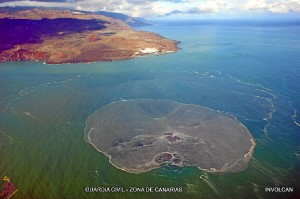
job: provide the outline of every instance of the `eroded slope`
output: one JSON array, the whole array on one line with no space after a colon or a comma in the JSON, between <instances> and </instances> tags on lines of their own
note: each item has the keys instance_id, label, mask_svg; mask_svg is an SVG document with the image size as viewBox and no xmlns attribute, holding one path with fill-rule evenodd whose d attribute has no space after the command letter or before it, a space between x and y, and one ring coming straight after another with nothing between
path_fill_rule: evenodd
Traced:
<instances>
[{"instance_id":1,"label":"eroded slope","mask_svg":"<svg viewBox=\"0 0 300 199\"><path fill-rule=\"evenodd\" d=\"M63 63L68 63L91 62L120 60L133 58L151 53L159 54L173 52L177 50L177 42L152 33L134 30L125 23L119 20L100 15L72 11L32 9L13 13L0 13L0 62L18 61L27 60L44 60L48 63L52 63L56 64Z\"/></svg>"}]
</instances>

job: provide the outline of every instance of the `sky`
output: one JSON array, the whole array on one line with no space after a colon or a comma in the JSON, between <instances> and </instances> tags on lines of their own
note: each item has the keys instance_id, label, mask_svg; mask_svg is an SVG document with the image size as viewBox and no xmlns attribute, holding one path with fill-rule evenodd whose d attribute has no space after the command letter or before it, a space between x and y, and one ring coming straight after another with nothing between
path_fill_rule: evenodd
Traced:
<instances>
[{"instance_id":1,"label":"sky","mask_svg":"<svg viewBox=\"0 0 300 199\"><path fill-rule=\"evenodd\" d=\"M153 19L164 18L166 19L191 18L263 18L269 17L280 18L278 17L300 19L300 0L0 0L0 7L9 6L32 6L55 7L65 7L79 10L92 11L97 11L101 10L121 13L136 17L141 17Z\"/></svg>"}]
</instances>

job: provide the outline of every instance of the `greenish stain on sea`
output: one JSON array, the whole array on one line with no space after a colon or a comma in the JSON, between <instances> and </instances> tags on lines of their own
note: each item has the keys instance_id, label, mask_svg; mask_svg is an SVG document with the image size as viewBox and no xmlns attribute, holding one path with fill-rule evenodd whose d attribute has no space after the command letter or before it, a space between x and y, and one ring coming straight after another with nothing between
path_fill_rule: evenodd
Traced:
<instances>
[{"instance_id":1,"label":"greenish stain on sea","mask_svg":"<svg viewBox=\"0 0 300 199\"><path fill-rule=\"evenodd\" d=\"M151 28L163 35L180 41L182 50L176 53L115 62L83 64L47 65L40 62L4 63L0 65L0 130L1 134L0 159L0 177L9 176L17 188L16 198L173 198L273 198L279 195L265 192L264 187L284 185L294 187L296 194L299 189L297 182L299 163L299 128L294 123L291 117L299 99L299 93L294 92L299 75L297 56L300 48L287 38L300 39L290 29L283 29L284 35L274 34L274 29L252 28L252 32L245 28L192 26L178 30L177 27L159 25ZM192 167L181 168L168 166L142 174L131 174L117 169L110 164L107 157L96 150L84 140L85 121L91 113L105 105L123 99L166 99L186 103L196 104L235 115L249 130L256 139L257 143L254 156L246 170L242 172L222 175L204 172ZM183 193L85 193L86 187L182 187ZM280 58L288 59L291 72L282 69L281 65L287 62ZM271 34L282 40L277 43L278 48L274 48ZM289 49L288 54L284 54L281 46ZM285 193L282 197L295 196L290 193ZM245 35L237 40L234 35ZM260 46L262 38L266 45ZM266 118L272 112L272 118ZM3 187L4 182L0 181L0 186ZM260 40L255 33L260 33ZM290 78L280 79L284 76ZM266 52L272 51L272 55ZM176 34L171 34L176 30Z\"/></svg>"}]
</instances>

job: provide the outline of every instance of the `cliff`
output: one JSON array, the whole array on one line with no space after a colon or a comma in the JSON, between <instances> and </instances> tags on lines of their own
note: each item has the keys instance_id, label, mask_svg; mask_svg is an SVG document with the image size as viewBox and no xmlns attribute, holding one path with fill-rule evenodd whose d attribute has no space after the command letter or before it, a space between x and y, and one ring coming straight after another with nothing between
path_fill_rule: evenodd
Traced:
<instances>
[{"instance_id":1,"label":"cliff","mask_svg":"<svg viewBox=\"0 0 300 199\"><path fill-rule=\"evenodd\" d=\"M148 32L134 30L127 24L121 20L98 14L64 10L57 10L32 9L28 10L22 10L15 12L0 12L0 27L5 27L0 29L0 62L4 62L30 60L43 60L47 63L53 64L108 61L128 59L150 54L162 54L176 51L178 42L167 39L159 35Z\"/></svg>"}]
</instances>

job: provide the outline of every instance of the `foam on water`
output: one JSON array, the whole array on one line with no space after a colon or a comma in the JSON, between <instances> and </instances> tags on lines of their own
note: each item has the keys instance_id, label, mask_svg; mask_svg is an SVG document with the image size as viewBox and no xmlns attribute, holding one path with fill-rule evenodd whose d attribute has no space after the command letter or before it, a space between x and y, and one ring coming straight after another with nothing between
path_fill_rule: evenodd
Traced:
<instances>
[{"instance_id":1,"label":"foam on water","mask_svg":"<svg viewBox=\"0 0 300 199\"><path fill-rule=\"evenodd\" d=\"M158 57L141 58L127 61L97 64L48 66L36 62L11 64L10 67L0 68L1 91L5 97L1 96L0 103L1 131L17 141L22 140L17 147L11 146L1 148L0 174L13 173L22 185L22 194L30 193L33 184L40 176L44 177L40 187L34 192L32 197L45 196L52 198L59 198L58 193L67 193L69 198L85 198L86 196L80 188L88 184L102 186L140 185L149 186L168 186L175 184L184 187L190 187L191 193L200 196L227 198L271 198L270 194L264 192L264 187L290 185L296 187L299 183L295 179L299 173L300 158L299 137L299 99L299 45L299 27L243 27L227 27L190 25L183 28L162 25L145 28L171 38L182 41L179 52ZM201 105L233 115L245 124L253 134L257 143L254 157L247 170L236 174L214 175L191 168L180 168L166 167L138 176L133 176L117 170L110 166L107 158L102 156L82 141L82 133L86 117L92 112L105 105L118 100L140 99L149 98L175 100L181 102ZM27 120L38 115L26 105L30 104L25 96L34 103L42 101L45 93L54 87L50 94L57 94L57 97L65 97L76 92L84 93L65 103L66 107L55 108L49 99L44 102L51 107L47 109L44 116L55 111L65 118L63 123L56 124L57 120L50 118L49 124ZM23 81L48 82L32 84L26 88L16 89L18 85L13 85L15 75ZM30 74L34 70L42 70L41 77L46 79L32 80ZM27 164L20 165L19 161L27 162L30 158L34 164L33 172L28 174ZM53 81L52 76L47 76L45 71L53 72L59 74L60 80ZM66 187L56 187L61 181L62 176ZM103 68L109 72L109 76L100 74ZM134 198L138 194L125 196L118 198ZM13 148L8 154L4 154L6 148ZM184 198L185 195L174 195L174 198ZM156 197L166 198L169 196L161 194ZM10 95L10 87L17 91ZM28 154L26 158L22 159L24 153ZM113 195L103 195L104 199ZM89 78L82 78L90 73ZM52 117L58 117L55 112ZM18 114L11 114L14 110ZM47 195L42 194L47 190ZM22 106L22 102L28 103ZM38 135L38 139L33 139ZM44 172L46 167L48 172Z\"/></svg>"},{"instance_id":2,"label":"foam on water","mask_svg":"<svg viewBox=\"0 0 300 199\"><path fill-rule=\"evenodd\" d=\"M41 84L23 89L15 94L10 95L1 100L0 106L3 102L3 104L7 104L6 105L0 113L3 112L1 113L8 111L12 103L18 100L22 97L27 95L33 92L37 91L37 89L45 88L49 86L53 86L62 84L70 82L76 80L81 77L84 75L77 75L77 76L72 79L70 78L64 80L51 82ZM86 74L83 74L87 77L90 73Z\"/></svg>"},{"instance_id":3,"label":"foam on water","mask_svg":"<svg viewBox=\"0 0 300 199\"><path fill-rule=\"evenodd\" d=\"M294 111L291 112L293 112L291 116L292 119L294 124L299 127L300 127L300 122L297 121L297 117L299 117L297 114L297 109L293 106L291 101L289 101L290 108Z\"/></svg>"},{"instance_id":4,"label":"foam on water","mask_svg":"<svg viewBox=\"0 0 300 199\"><path fill-rule=\"evenodd\" d=\"M201 175L200 178L202 180L206 183L207 183L207 184L216 194L217 195L221 198L221 196L218 190L217 189L216 185L211 181L213 180L210 180L207 173L205 173Z\"/></svg>"}]
</instances>

